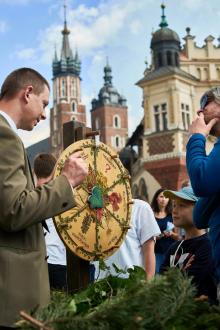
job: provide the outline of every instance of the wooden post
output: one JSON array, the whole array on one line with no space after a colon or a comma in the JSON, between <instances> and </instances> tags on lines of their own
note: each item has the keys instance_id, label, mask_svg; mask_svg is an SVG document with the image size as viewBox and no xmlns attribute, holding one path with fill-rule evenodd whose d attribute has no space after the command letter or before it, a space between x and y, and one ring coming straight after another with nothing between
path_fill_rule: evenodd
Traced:
<instances>
[{"instance_id":1,"label":"wooden post","mask_svg":"<svg viewBox=\"0 0 220 330\"><path fill-rule=\"evenodd\" d=\"M86 287L89 283L89 261L84 260L80 258L73 253L67 248L67 293L74 293L81 289ZM91 136L97 135L100 132L92 132L90 128L85 127L82 123L75 121L71 121L63 124L63 143L64 149L68 147L71 144L79 140L81 140Z\"/></svg>"}]
</instances>

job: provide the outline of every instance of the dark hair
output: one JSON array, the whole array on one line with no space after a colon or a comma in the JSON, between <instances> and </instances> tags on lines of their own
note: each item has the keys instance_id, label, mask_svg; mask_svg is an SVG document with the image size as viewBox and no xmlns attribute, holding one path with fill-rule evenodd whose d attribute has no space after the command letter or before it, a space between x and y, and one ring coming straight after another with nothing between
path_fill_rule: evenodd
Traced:
<instances>
[{"instance_id":1,"label":"dark hair","mask_svg":"<svg viewBox=\"0 0 220 330\"><path fill-rule=\"evenodd\" d=\"M45 85L47 86L50 91L50 89L49 84L45 78L39 73L33 69L29 68L20 68L10 73L6 78L1 87L0 98L1 101L3 99L10 100L15 97L18 92L23 89L30 85L33 86L33 94L38 95L44 91Z\"/></svg>"},{"instance_id":2,"label":"dark hair","mask_svg":"<svg viewBox=\"0 0 220 330\"><path fill-rule=\"evenodd\" d=\"M34 172L37 178L45 178L49 177L52 173L54 169L56 163L56 159L52 154L42 153L37 156L34 161Z\"/></svg>"},{"instance_id":3,"label":"dark hair","mask_svg":"<svg viewBox=\"0 0 220 330\"><path fill-rule=\"evenodd\" d=\"M165 188L161 188L157 190L154 195L152 199L151 206L153 211L156 213L160 211L158 204L157 199L160 194L166 190ZM171 214L172 210L172 206L170 198L169 201L165 209L165 210L167 214Z\"/></svg>"}]
</instances>

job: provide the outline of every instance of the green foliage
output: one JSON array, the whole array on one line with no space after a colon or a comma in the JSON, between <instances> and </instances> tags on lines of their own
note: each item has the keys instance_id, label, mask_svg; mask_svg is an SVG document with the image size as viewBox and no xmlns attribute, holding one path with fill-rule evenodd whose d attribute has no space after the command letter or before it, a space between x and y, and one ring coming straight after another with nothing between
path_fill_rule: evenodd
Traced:
<instances>
[{"instance_id":1,"label":"green foliage","mask_svg":"<svg viewBox=\"0 0 220 330\"><path fill-rule=\"evenodd\" d=\"M220 308L216 306L211 306L206 302L195 300L195 290L191 283L191 280L183 275L178 269L170 269L164 276L156 276L153 280L145 281L145 273L140 267L135 267L134 270L129 270L129 278L125 279L111 276L88 286L88 288L72 296L68 296L63 293L55 292L53 294L51 304L46 308L37 312L34 316L46 325L56 330L71 330L75 329L80 330L107 330L114 329L133 330L156 329L177 330L188 329L193 330L204 329L215 330L220 329Z\"/></svg>"}]
</instances>

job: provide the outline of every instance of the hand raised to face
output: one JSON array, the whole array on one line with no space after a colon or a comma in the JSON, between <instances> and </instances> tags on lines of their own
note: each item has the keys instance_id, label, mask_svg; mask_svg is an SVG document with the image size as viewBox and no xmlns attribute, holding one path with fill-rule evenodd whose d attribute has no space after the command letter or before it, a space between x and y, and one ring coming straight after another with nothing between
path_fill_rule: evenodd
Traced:
<instances>
[{"instance_id":1,"label":"hand raised to face","mask_svg":"<svg viewBox=\"0 0 220 330\"><path fill-rule=\"evenodd\" d=\"M210 120L208 124L205 123L203 111L198 111L197 116L193 121L189 128L189 132L191 136L191 134L199 133L205 135L203 136L208 136L213 126L217 123L219 119L218 118L214 118Z\"/></svg>"}]
</instances>

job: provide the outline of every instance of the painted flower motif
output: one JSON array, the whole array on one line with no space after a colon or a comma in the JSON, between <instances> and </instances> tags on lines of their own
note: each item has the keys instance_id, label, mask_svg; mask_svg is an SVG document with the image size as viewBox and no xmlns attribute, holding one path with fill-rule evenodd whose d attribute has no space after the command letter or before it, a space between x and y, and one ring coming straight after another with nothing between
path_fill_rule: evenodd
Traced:
<instances>
[{"instance_id":1,"label":"painted flower motif","mask_svg":"<svg viewBox=\"0 0 220 330\"><path fill-rule=\"evenodd\" d=\"M109 197L109 201L111 204L113 208L113 211L117 211L119 210L119 206L118 203L119 205L122 201L122 199L121 195L115 192L113 192Z\"/></svg>"},{"instance_id":2,"label":"painted flower motif","mask_svg":"<svg viewBox=\"0 0 220 330\"><path fill-rule=\"evenodd\" d=\"M103 215L104 209L102 208L97 208L96 211L96 215L98 220L101 221L101 219Z\"/></svg>"}]
</instances>

